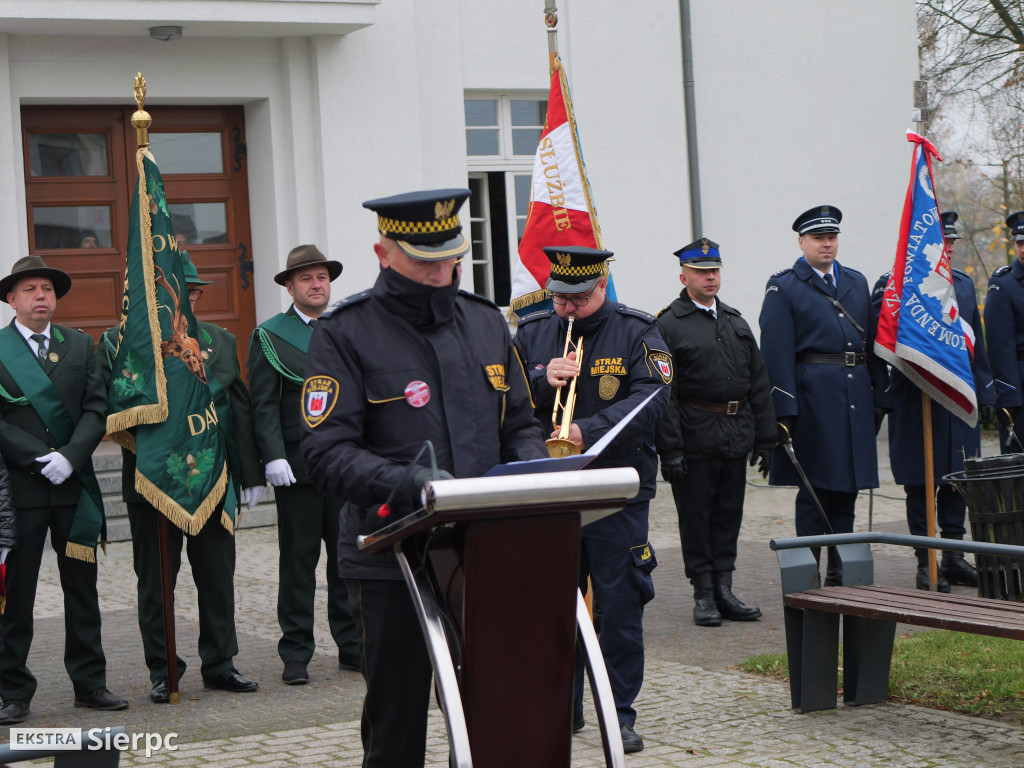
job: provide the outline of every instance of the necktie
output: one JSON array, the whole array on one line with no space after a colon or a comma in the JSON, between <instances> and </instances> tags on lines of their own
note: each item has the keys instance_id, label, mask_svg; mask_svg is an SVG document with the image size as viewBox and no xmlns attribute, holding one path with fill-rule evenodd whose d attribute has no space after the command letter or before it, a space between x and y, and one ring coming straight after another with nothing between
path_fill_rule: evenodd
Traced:
<instances>
[{"instance_id":1,"label":"necktie","mask_svg":"<svg viewBox=\"0 0 1024 768\"><path fill-rule=\"evenodd\" d=\"M824 276L825 281L827 285L829 293L834 296L836 295L836 289L833 277L834 276L830 273Z\"/></svg>"},{"instance_id":2,"label":"necktie","mask_svg":"<svg viewBox=\"0 0 1024 768\"><path fill-rule=\"evenodd\" d=\"M47 355L46 336L42 334L32 334L31 338L36 341L38 346L37 353L37 359L41 365L47 360Z\"/></svg>"},{"instance_id":3,"label":"necktie","mask_svg":"<svg viewBox=\"0 0 1024 768\"><path fill-rule=\"evenodd\" d=\"M715 309L712 308L708 310L708 311L711 317L715 320L717 320L717 315Z\"/></svg>"},{"instance_id":4,"label":"necktie","mask_svg":"<svg viewBox=\"0 0 1024 768\"><path fill-rule=\"evenodd\" d=\"M317 321L315 318L309 320L308 325L311 329L315 328Z\"/></svg>"}]
</instances>

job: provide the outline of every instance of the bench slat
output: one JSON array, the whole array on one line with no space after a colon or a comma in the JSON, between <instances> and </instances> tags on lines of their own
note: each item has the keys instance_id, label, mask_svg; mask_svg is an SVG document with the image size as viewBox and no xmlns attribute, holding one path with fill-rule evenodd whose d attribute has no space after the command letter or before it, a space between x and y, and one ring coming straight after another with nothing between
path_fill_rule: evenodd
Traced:
<instances>
[{"instance_id":1,"label":"bench slat","mask_svg":"<svg viewBox=\"0 0 1024 768\"><path fill-rule=\"evenodd\" d=\"M1024 604L981 598L921 591L913 589L876 586L824 587L786 595L783 603L791 607L813 610L964 632L1015 639L1024 639Z\"/></svg>"}]
</instances>

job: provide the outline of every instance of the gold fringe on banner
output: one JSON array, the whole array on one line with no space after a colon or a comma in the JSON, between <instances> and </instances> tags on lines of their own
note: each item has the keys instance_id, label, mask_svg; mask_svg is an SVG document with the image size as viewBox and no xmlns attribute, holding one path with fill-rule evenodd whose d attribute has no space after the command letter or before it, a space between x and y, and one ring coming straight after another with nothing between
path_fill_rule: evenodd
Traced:
<instances>
[{"instance_id":1,"label":"gold fringe on banner","mask_svg":"<svg viewBox=\"0 0 1024 768\"><path fill-rule=\"evenodd\" d=\"M137 470L135 475L136 489L159 511L173 524L188 535L195 536L200 532L220 502L227 488L228 476L227 465L225 461L220 476L206 499L193 515L189 515L185 510Z\"/></svg>"},{"instance_id":2,"label":"gold fringe on banner","mask_svg":"<svg viewBox=\"0 0 1024 768\"><path fill-rule=\"evenodd\" d=\"M78 560L91 563L96 563L95 548L75 543L68 541L66 548L66 556Z\"/></svg>"}]
</instances>

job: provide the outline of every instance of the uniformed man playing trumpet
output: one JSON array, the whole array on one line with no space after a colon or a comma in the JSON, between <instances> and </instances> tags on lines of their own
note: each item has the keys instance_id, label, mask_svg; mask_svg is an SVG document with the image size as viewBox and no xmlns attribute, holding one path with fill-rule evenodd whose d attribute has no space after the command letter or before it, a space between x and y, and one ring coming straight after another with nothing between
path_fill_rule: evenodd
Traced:
<instances>
[{"instance_id":1,"label":"uniformed man playing trumpet","mask_svg":"<svg viewBox=\"0 0 1024 768\"><path fill-rule=\"evenodd\" d=\"M649 501L655 495L658 460L654 445L654 429L667 403L672 375L672 358L656 328L654 316L607 299L609 251L583 247L544 248L552 266L547 286L555 308L523 317L514 341L528 375L538 418L549 424L557 392L577 377L575 410L567 431L568 437L580 450L586 450L654 390L662 392L636 416L591 467L634 467L640 475L640 491L623 510L582 529L580 583L584 590L589 575L602 610L600 641L612 688L624 749L628 753L643 750L643 740L634 730L636 713L632 706L642 684L644 665L642 620L643 606L655 596L651 574L657 562L648 538ZM583 668L577 662L574 713L574 732L584 727L582 698ZM582 361L573 350L564 355L569 317L574 318L570 350L578 349L581 336L585 345Z\"/></svg>"}]
</instances>

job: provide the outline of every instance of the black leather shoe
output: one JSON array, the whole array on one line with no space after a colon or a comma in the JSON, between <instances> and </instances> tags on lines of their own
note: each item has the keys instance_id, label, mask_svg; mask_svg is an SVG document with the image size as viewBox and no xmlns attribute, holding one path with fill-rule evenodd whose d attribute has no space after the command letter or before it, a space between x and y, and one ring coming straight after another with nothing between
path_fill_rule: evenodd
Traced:
<instances>
[{"instance_id":1,"label":"black leather shoe","mask_svg":"<svg viewBox=\"0 0 1024 768\"><path fill-rule=\"evenodd\" d=\"M282 676L282 681L287 685L303 685L309 682L309 677L306 664L298 661L286 662L284 668Z\"/></svg>"},{"instance_id":2,"label":"black leather shoe","mask_svg":"<svg viewBox=\"0 0 1024 768\"><path fill-rule=\"evenodd\" d=\"M345 671L362 672L362 657L358 656L339 656L339 669Z\"/></svg>"},{"instance_id":3,"label":"black leather shoe","mask_svg":"<svg viewBox=\"0 0 1024 768\"><path fill-rule=\"evenodd\" d=\"M930 589L929 578L929 567L927 565L918 567L916 577L916 588L927 591ZM941 593L951 593L951 588L949 583L940 571L937 575L937 591Z\"/></svg>"},{"instance_id":4,"label":"black leather shoe","mask_svg":"<svg viewBox=\"0 0 1024 768\"><path fill-rule=\"evenodd\" d=\"M574 734L580 732L585 726L585 721L582 715L577 718L574 716L573 722L573 726L572 731Z\"/></svg>"},{"instance_id":5,"label":"black leather shoe","mask_svg":"<svg viewBox=\"0 0 1024 768\"><path fill-rule=\"evenodd\" d=\"M6 700L0 708L0 725L11 725L23 722L27 718L30 713L29 703L27 702L15 699Z\"/></svg>"},{"instance_id":6,"label":"black leather shoe","mask_svg":"<svg viewBox=\"0 0 1024 768\"><path fill-rule=\"evenodd\" d=\"M762 614L757 607L744 605L731 591L732 576L731 572L715 572L714 577L714 586L713 590L714 602L721 616L726 619L733 621L752 621L760 618Z\"/></svg>"},{"instance_id":7,"label":"black leather shoe","mask_svg":"<svg viewBox=\"0 0 1024 768\"><path fill-rule=\"evenodd\" d=\"M232 667L226 670L216 677L210 680L204 680L204 687L208 689L220 690L237 693L255 692L259 687L259 684L252 680L247 679L236 669Z\"/></svg>"},{"instance_id":8,"label":"black leather shoe","mask_svg":"<svg viewBox=\"0 0 1024 768\"><path fill-rule=\"evenodd\" d=\"M961 552L943 552L939 573L946 579L949 584L978 588L979 582L976 569L966 561Z\"/></svg>"},{"instance_id":9,"label":"black leather shoe","mask_svg":"<svg viewBox=\"0 0 1024 768\"><path fill-rule=\"evenodd\" d=\"M644 747L644 743L641 737L635 731L632 725L626 724L620 724L620 733L623 745L623 752L626 754L634 753L642 751Z\"/></svg>"},{"instance_id":10,"label":"black leather shoe","mask_svg":"<svg viewBox=\"0 0 1024 768\"><path fill-rule=\"evenodd\" d=\"M149 696L150 700L154 703L161 704L165 704L169 702L169 691L168 680L165 676L154 681Z\"/></svg>"},{"instance_id":11,"label":"black leather shoe","mask_svg":"<svg viewBox=\"0 0 1024 768\"><path fill-rule=\"evenodd\" d=\"M85 707L103 711L115 711L124 710L129 707L128 701L117 697L104 687L96 690L88 694L80 696L76 695L74 702L75 708Z\"/></svg>"},{"instance_id":12,"label":"black leather shoe","mask_svg":"<svg viewBox=\"0 0 1024 768\"><path fill-rule=\"evenodd\" d=\"M704 626L713 627L722 625L722 616L717 608L715 600L709 595L708 596L695 598L695 605L693 611L693 615L694 623L699 626Z\"/></svg>"}]
</instances>

